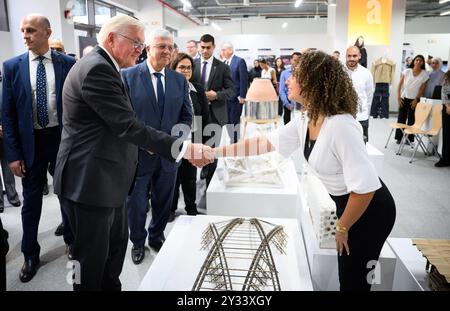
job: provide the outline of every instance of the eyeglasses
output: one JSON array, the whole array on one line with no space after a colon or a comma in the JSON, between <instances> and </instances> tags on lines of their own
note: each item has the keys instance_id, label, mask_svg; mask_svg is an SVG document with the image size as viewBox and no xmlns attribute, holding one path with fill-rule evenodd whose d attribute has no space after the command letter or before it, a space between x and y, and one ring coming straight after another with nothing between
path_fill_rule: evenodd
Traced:
<instances>
[{"instance_id":1,"label":"eyeglasses","mask_svg":"<svg viewBox=\"0 0 450 311\"><path fill-rule=\"evenodd\" d=\"M188 66L180 65L176 67L178 68L177 69L181 71L192 71L192 66Z\"/></svg>"},{"instance_id":2,"label":"eyeglasses","mask_svg":"<svg viewBox=\"0 0 450 311\"><path fill-rule=\"evenodd\" d=\"M126 36L122 34L118 33L117 34L133 42L133 47L136 49L143 50L145 48L145 44L133 39Z\"/></svg>"},{"instance_id":3,"label":"eyeglasses","mask_svg":"<svg viewBox=\"0 0 450 311\"><path fill-rule=\"evenodd\" d=\"M166 49L170 52L172 52L174 49L175 48L171 45L154 45L152 46L161 50L166 50Z\"/></svg>"}]
</instances>

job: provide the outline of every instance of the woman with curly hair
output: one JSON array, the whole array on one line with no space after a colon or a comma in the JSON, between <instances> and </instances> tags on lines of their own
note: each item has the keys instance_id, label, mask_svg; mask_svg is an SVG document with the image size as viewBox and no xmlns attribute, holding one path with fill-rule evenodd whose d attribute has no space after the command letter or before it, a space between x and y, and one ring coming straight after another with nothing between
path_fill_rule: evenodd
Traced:
<instances>
[{"instance_id":1,"label":"woman with curly hair","mask_svg":"<svg viewBox=\"0 0 450 311\"><path fill-rule=\"evenodd\" d=\"M311 169L323 183L336 205L339 220L336 226L336 246L338 254L340 290L370 290L371 282L369 275L394 224L396 211L394 201L388 189L379 178L374 166L369 159L363 139L361 126L355 119L358 98L351 81L339 61L322 52L311 52L300 56L299 63L288 82L289 98L304 104L303 116L299 117L265 137L250 138L236 144L215 148L216 157L256 155L276 150L287 157L300 147Z\"/></svg>"}]
</instances>

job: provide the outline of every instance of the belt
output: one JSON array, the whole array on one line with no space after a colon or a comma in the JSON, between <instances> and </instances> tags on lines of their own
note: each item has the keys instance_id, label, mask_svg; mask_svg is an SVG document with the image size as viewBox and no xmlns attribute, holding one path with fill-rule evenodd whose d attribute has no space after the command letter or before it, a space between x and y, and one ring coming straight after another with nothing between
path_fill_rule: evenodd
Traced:
<instances>
[{"instance_id":1,"label":"belt","mask_svg":"<svg viewBox=\"0 0 450 311\"><path fill-rule=\"evenodd\" d=\"M48 135L53 134L59 131L59 126L54 126L56 127L49 127L41 129L34 129L34 133L37 134L44 135Z\"/></svg>"}]
</instances>

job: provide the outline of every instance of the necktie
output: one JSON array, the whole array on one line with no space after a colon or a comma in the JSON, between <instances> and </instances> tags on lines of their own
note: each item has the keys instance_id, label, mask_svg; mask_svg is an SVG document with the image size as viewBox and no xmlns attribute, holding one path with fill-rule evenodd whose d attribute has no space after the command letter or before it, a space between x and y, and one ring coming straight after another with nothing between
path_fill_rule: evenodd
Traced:
<instances>
[{"instance_id":1,"label":"necktie","mask_svg":"<svg viewBox=\"0 0 450 311\"><path fill-rule=\"evenodd\" d=\"M207 61L204 61L203 64L201 76L201 83L205 90L206 90L206 73Z\"/></svg>"},{"instance_id":2,"label":"necktie","mask_svg":"<svg viewBox=\"0 0 450 311\"><path fill-rule=\"evenodd\" d=\"M163 114L164 110L164 103L165 97L164 90L161 78L162 76L162 74L158 72L155 72L154 75L156 76L157 80L157 97L158 105L160 113L160 118L162 119Z\"/></svg>"},{"instance_id":3,"label":"necktie","mask_svg":"<svg viewBox=\"0 0 450 311\"><path fill-rule=\"evenodd\" d=\"M223 62L227 65L229 65L229 61L227 60L226 60Z\"/></svg>"},{"instance_id":4,"label":"necktie","mask_svg":"<svg viewBox=\"0 0 450 311\"><path fill-rule=\"evenodd\" d=\"M43 128L45 128L49 122L48 116L47 97L47 89L46 91L47 85L45 67L43 63L44 56L39 56L39 63L37 67L36 80L36 100L37 120L38 124Z\"/></svg>"}]
</instances>

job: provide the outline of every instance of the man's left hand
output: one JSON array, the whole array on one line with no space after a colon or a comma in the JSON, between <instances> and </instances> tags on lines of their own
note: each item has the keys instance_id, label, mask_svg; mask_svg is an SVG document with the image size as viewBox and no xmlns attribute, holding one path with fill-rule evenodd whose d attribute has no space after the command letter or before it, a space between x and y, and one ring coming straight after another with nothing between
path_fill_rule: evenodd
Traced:
<instances>
[{"instance_id":1,"label":"man's left hand","mask_svg":"<svg viewBox=\"0 0 450 311\"><path fill-rule=\"evenodd\" d=\"M207 98L210 102L216 100L217 98L217 93L215 91L211 90L210 91L206 91L205 93L207 97Z\"/></svg>"}]
</instances>

